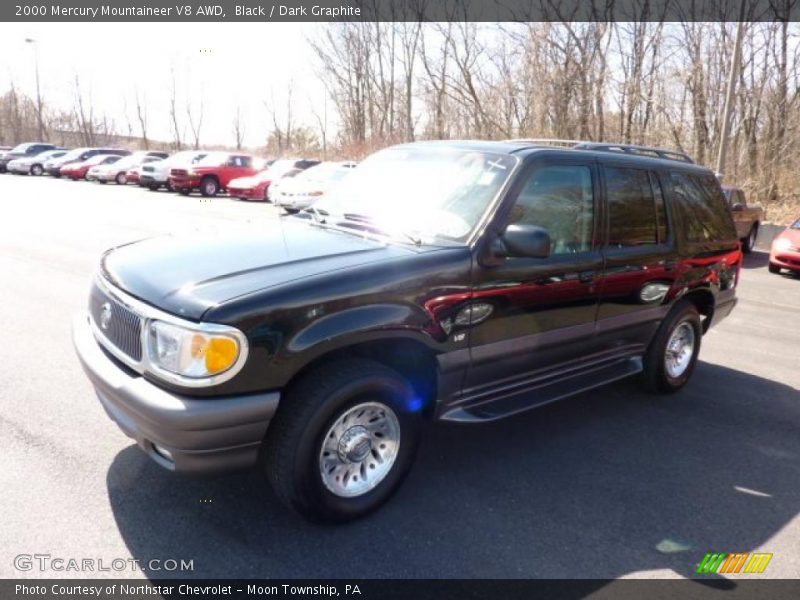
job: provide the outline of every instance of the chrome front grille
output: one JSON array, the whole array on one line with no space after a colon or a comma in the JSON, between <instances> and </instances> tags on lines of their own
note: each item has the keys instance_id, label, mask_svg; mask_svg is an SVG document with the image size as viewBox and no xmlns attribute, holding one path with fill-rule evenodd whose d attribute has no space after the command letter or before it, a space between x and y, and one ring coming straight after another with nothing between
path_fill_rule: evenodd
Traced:
<instances>
[{"instance_id":1,"label":"chrome front grille","mask_svg":"<svg viewBox=\"0 0 800 600\"><path fill-rule=\"evenodd\" d=\"M135 361L140 362L142 358L141 336L142 324L141 318L117 300L107 294L94 283L91 288L89 302L89 313L96 328L108 343Z\"/></svg>"}]
</instances>

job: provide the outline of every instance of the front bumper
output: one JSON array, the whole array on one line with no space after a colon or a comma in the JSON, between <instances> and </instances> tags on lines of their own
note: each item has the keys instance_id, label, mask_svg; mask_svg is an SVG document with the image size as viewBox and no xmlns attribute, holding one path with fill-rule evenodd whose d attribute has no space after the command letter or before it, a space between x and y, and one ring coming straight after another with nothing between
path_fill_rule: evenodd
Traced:
<instances>
[{"instance_id":1,"label":"front bumper","mask_svg":"<svg viewBox=\"0 0 800 600\"><path fill-rule=\"evenodd\" d=\"M73 342L82 366L93 385L99 400L108 414L126 435L134 439L146 454L163 467L178 472L204 475L217 474L250 467L256 464L260 447L268 426L277 408L280 395L278 391L256 394L206 398L197 398L170 392L154 384L140 375L122 367L104 351L96 341L86 314L81 314L73 321Z\"/></svg>"},{"instance_id":2,"label":"front bumper","mask_svg":"<svg viewBox=\"0 0 800 600\"><path fill-rule=\"evenodd\" d=\"M228 196L235 197L242 199L253 200L264 200L264 190L258 187L242 188L227 188Z\"/></svg>"},{"instance_id":3,"label":"front bumper","mask_svg":"<svg viewBox=\"0 0 800 600\"><path fill-rule=\"evenodd\" d=\"M176 190L186 189L191 190L199 188L200 184L200 178L180 176L176 177L170 175L169 179L169 183L172 188Z\"/></svg>"},{"instance_id":4,"label":"front bumper","mask_svg":"<svg viewBox=\"0 0 800 600\"><path fill-rule=\"evenodd\" d=\"M769 262L773 265L793 271L800 272L800 252L790 250L782 251L772 250L770 254Z\"/></svg>"}]
</instances>

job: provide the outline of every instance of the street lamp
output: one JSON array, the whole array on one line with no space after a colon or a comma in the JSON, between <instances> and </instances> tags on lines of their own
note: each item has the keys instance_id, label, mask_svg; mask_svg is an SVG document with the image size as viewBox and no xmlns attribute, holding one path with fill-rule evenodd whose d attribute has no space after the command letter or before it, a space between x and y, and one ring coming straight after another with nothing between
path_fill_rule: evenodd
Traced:
<instances>
[{"instance_id":1,"label":"street lamp","mask_svg":"<svg viewBox=\"0 0 800 600\"><path fill-rule=\"evenodd\" d=\"M34 50L34 60L36 83L37 107L37 117L38 125L39 141L45 141L45 135L43 119L43 107L40 89L39 64L38 53L38 45L35 39L29 38L25 38L25 43L33 44Z\"/></svg>"}]
</instances>

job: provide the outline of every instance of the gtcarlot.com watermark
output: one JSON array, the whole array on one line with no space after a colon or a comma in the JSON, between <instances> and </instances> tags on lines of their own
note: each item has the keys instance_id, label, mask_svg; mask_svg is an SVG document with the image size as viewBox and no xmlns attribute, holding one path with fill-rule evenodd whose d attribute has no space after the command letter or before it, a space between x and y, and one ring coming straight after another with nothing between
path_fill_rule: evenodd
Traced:
<instances>
[{"instance_id":1,"label":"gtcarlot.com watermark","mask_svg":"<svg viewBox=\"0 0 800 600\"><path fill-rule=\"evenodd\" d=\"M20 554L14 557L14 568L19 571L58 572L103 572L148 571L183 572L194 571L193 560L166 558L156 558L145 560L130 558L117 558L61 557L48 554L36 553L38 554Z\"/></svg>"}]
</instances>

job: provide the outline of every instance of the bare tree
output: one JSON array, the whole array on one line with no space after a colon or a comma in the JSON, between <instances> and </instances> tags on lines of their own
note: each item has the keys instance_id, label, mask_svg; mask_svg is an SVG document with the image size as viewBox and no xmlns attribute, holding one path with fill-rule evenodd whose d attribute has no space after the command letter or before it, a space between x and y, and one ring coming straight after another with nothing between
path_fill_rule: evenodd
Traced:
<instances>
[{"instance_id":1,"label":"bare tree","mask_svg":"<svg viewBox=\"0 0 800 600\"><path fill-rule=\"evenodd\" d=\"M232 126L237 150L241 150L245 133L245 125L242 120L241 111L241 106L237 104L234 115L233 123Z\"/></svg>"},{"instance_id":2,"label":"bare tree","mask_svg":"<svg viewBox=\"0 0 800 600\"><path fill-rule=\"evenodd\" d=\"M179 120L177 108L177 87L175 71L173 66L170 73L171 75L171 80L169 104L170 121L171 123L173 139L173 144L176 150L179 151L183 149L182 140L182 132L179 124Z\"/></svg>"},{"instance_id":3,"label":"bare tree","mask_svg":"<svg viewBox=\"0 0 800 600\"><path fill-rule=\"evenodd\" d=\"M136 116L143 145L145 150L149 150L150 146L148 135L148 113L146 96L140 96L138 87L134 87L134 93Z\"/></svg>"}]
</instances>

